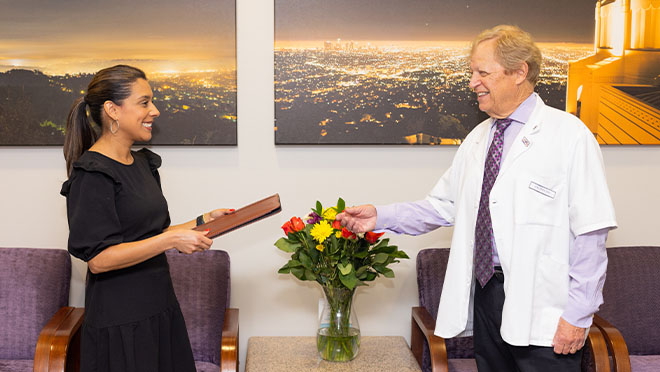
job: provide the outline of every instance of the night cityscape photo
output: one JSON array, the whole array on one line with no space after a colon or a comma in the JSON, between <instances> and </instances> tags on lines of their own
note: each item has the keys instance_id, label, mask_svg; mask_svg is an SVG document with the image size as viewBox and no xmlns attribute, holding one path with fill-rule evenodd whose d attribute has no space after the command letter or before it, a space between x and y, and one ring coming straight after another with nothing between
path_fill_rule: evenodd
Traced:
<instances>
[{"instance_id":1,"label":"night cityscape photo","mask_svg":"<svg viewBox=\"0 0 660 372\"><path fill-rule=\"evenodd\" d=\"M543 67L536 90L548 105L564 110L566 106L566 81L569 61L580 59L593 53L593 4L578 6L566 1L555 1L551 10L546 4L531 8L525 1L504 2L500 1L436 1L426 0L387 2L387 7L379 6L379 1L353 2L343 0L326 4L314 2L314 6L300 0L275 0L275 132L277 144L459 144L468 132L486 117L478 108L476 98L468 86L470 76L468 60L470 41L484 28L502 23L514 23L533 34L544 55ZM567 26L577 24L570 33L547 22L548 17L555 17ZM529 14L545 20L537 25ZM501 8L518 9L516 13L506 12ZM464 22L467 18L481 22ZM548 8L542 17L538 12Z\"/></svg>"},{"instance_id":2,"label":"night cityscape photo","mask_svg":"<svg viewBox=\"0 0 660 372\"><path fill-rule=\"evenodd\" d=\"M81 5L71 0L52 2L41 0L28 0L8 6L0 15L0 122L0 145L63 145L67 114L74 100L82 96L95 71L118 64L132 65L145 71L154 93L154 103L161 113L155 122L151 145L236 145L236 95L235 0L203 1L183 3L172 0L162 0L155 6L152 2L121 0L108 4ZM55 32L48 26L52 19L61 20ZM106 14L101 22L98 18L99 13Z\"/></svg>"}]
</instances>

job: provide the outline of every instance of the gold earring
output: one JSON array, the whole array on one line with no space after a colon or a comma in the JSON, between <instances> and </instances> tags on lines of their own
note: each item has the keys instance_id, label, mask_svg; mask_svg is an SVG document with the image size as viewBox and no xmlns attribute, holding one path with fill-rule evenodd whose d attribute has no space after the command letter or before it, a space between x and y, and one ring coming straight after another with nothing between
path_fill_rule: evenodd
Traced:
<instances>
[{"instance_id":1,"label":"gold earring","mask_svg":"<svg viewBox=\"0 0 660 372\"><path fill-rule=\"evenodd\" d=\"M116 120L111 122L110 131L113 135L117 133L119 129L119 124L118 120ZM116 129L113 130L113 125L116 124Z\"/></svg>"}]
</instances>

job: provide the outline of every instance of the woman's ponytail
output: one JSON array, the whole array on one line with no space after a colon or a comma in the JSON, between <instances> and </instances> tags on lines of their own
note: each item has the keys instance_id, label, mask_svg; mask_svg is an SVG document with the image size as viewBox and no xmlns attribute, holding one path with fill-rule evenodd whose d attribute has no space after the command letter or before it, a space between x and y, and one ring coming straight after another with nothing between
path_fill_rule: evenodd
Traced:
<instances>
[{"instance_id":1,"label":"woman's ponytail","mask_svg":"<svg viewBox=\"0 0 660 372\"><path fill-rule=\"evenodd\" d=\"M66 161L67 175L70 176L74 162L88 149L94 144L98 136L87 116L87 103L82 96L74 102L69 113L66 126L66 131L63 149L64 155Z\"/></svg>"},{"instance_id":2,"label":"woman's ponytail","mask_svg":"<svg viewBox=\"0 0 660 372\"><path fill-rule=\"evenodd\" d=\"M97 72L89 83L85 97L77 99L72 106L68 116L63 150L67 169L67 175L71 175L73 163L78 160L83 153L91 147L102 134L104 126L108 130L107 117L104 124L104 102L109 101L119 105L131 94L132 84L139 79L147 80L145 73L137 68L125 65L116 65ZM97 127L92 126L93 120ZM87 110L92 120L88 117Z\"/></svg>"}]
</instances>

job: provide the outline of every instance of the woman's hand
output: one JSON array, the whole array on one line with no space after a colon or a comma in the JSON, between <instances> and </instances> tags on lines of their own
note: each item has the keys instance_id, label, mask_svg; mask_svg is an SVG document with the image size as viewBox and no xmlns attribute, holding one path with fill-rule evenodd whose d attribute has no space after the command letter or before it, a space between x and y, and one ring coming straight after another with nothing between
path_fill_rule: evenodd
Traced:
<instances>
[{"instance_id":1,"label":"woman's hand","mask_svg":"<svg viewBox=\"0 0 660 372\"><path fill-rule=\"evenodd\" d=\"M209 222L212 221L221 216L235 212L235 209L216 209L210 212L204 213L203 217L205 222Z\"/></svg>"},{"instance_id":2,"label":"woman's hand","mask_svg":"<svg viewBox=\"0 0 660 372\"><path fill-rule=\"evenodd\" d=\"M207 250L210 248L213 242L210 238L206 237L209 231L197 231L185 229L176 229L166 232L171 235L171 237L174 248L183 253L190 254Z\"/></svg>"}]
</instances>

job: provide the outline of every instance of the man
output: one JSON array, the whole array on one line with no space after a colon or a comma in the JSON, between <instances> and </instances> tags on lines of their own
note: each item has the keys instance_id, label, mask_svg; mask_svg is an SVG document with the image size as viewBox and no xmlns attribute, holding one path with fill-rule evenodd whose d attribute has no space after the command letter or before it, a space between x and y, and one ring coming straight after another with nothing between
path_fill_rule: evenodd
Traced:
<instances>
[{"instance_id":1,"label":"man","mask_svg":"<svg viewBox=\"0 0 660 372\"><path fill-rule=\"evenodd\" d=\"M574 116L547 106L534 91L540 70L541 54L530 35L516 27L503 25L482 32L474 41L470 56L471 79L470 88L476 93L480 109L490 116L470 133L458 150L452 164L425 200L379 207L368 205L350 208L336 217L350 230L357 232L379 229L415 235L427 232L441 226L454 226L450 255L435 330L436 335L447 338L474 334L475 356L479 371L580 371L581 353L593 315L601 304L607 259L605 244L608 230L616 227L614 212L606 182L599 146L586 126Z\"/></svg>"}]
</instances>

